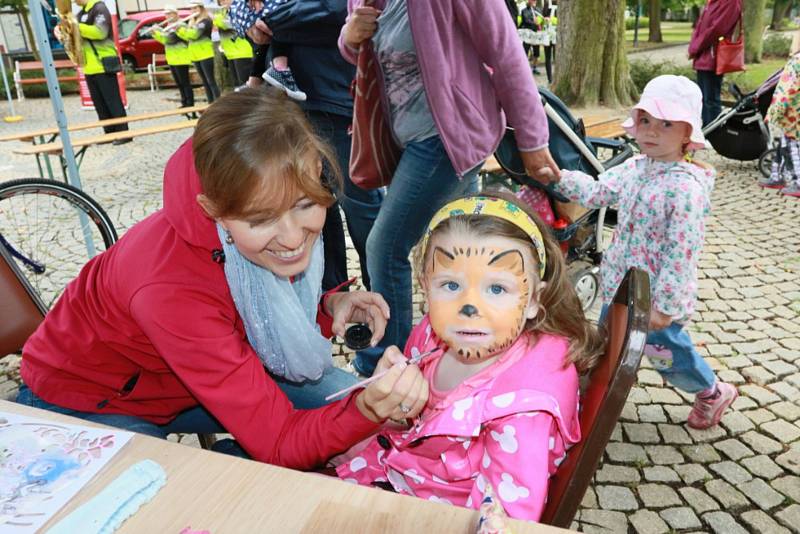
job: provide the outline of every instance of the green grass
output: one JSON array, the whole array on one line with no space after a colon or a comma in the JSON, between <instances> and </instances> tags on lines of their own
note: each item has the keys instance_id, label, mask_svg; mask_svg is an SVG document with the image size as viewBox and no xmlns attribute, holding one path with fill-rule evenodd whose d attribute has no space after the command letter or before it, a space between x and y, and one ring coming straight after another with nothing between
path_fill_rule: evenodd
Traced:
<instances>
[{"instance_id":1,"label":"green grass","mask_svg":"<svg viewBox=\"0 0 800 534\"><path fill-rule=\"evenodd\" d=\"M676 44L687 43L691 40L692 30L691 22L662 22L661 25L663 44ZM649 28L640 28L638 37L639 41L639 45L636 49L650 47L656 45L655 43L649 43L647 40L649 36ZM633 45L634 30L626 30L626 41L629 46Z\"/></svg>"},{"instance_id":2,"label":"green grass","mask_svg":"<svg viewBox=\"0 0 800 534\"><path fill-rule=\"evenodd\" d=\"M736 83L742 90L746 92L754 90L766 79L777 70L783 67L786 63L786 59L765 59L762 63L746 65L746 71L727 75L725 77L724 84L732 81Z\"/></svg>"}]
</instances>

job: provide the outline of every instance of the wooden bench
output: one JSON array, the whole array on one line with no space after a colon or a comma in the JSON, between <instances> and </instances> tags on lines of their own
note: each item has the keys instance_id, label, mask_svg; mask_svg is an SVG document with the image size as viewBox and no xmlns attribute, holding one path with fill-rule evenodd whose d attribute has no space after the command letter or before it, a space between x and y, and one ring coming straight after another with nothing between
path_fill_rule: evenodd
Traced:
<instances>
[{"instance_id":1,"label":"wooden bench","mask_svg":"<svg viewBox=\"0 0 800 534\"><path fill-rule=\"evenodd\" d=\"M197 106L167 110L104 120L70 125L68 131L73 132L102 127L176 116L200 113L207 109L208 104L197 105ZM59 130L56 126L36 131L26 132L3 136L0 136L0 142L19 141L33 143L34 146L41 146L55 141L59 134ZM47 153L35 153L40 177L45 177L41 159L44 158L49 179L54 179L52 168Z\"/></svg>"},{"instance_id":2,"label":"wooden bench","mask_svg":"<svg viewBox=\"0 0 800 534\"><path fill-rule=\"evenodd\" d=\"M622 127L623 118L615 117L590 123L584 122L587 136L590 137L610 139L614 139L622 137L628 134Z\"/></svg>"},{"instance_id":3,"label":"wooden bench","mask_svg":"<svg viewBox=\"0 0 800 534\"><path fill-rule=\"evenodd\" d=\"M15 61L15 68L13 77L17 93L18 100L24 100L23 85L40 84L46 83L45 76L33 78L23 78L22 73L26 71L43 71L43 64L39 61ZM60 69L76 69L75 65L70 59L64 60L54 60L54 66L57 72ZM75 75L57 75L58 82L78 81L78 77L76 73Z\"/></svg>"},{"instance_id":4,"label":"wooden bench","mask_svg":"<svg viewBox=\"0 0 800 534\"><path fill-rule=\"evenodd\" d=\"M199 119L194 119L185 121L130 130L114 132L101 135L72 139L71 143L75 153L76 163L79 167L88 148L95 145L105 144L120 140L131 139L144 136L170 132L195 127ZM60 140L47 143L16 149L12 152L19 154L39 156L55 155L59 156L63 179L67 182L67 163L63 155L63 146Z\"/></svg>"},{"instance_id":5,"label":"wooden bench","mask_svg":"<svg viewBox=\"0 0 800 534\"><path fill-rule=\"evenodd\" d=\"M613 139L625 136L627 134L621 126L621 124L624 119L620 117L613 117L594 115L587 115L583 117L586 134L589 137ZM505 172L492 154L485 162L481 168L480 173L485 175Z\"/></svg>"}]
</instances>

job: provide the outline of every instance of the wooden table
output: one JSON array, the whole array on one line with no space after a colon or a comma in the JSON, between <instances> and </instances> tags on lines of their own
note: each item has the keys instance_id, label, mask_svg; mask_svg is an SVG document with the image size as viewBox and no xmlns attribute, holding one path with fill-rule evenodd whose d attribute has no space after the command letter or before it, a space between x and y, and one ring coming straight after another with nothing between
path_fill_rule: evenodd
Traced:
<instances>
[{"instance_id":1,"label":"wooden table","mask_svg":"<svg viewBox=\"0 0 800 534\"><path fill-rule=\"evenodd\" d=\"M73 132L140 121L151 120L168 117L178 116L191 113L200 113L207 109L208 105L204 104L191 107L170 109L156 112L134 115L84 123L73 124L68 126L68 131ZM0 142L18 141L29 142L36 142L37 139L49 136L58 136L60 130L56 127L36 131L0 136Z\"/></svg>"},{"instance_id":2,"label":"wooden table","mask_svg":"<svg viewBox=\"0 0 800 534\"><path fill-rule=\"evenodd\" d=\"M118 140L131 139L144 136L193 128L197 125L198 118L179 122L113 132L95 136L84 137L71 140L77 167L80 168L86 151L92 146L111 143ZM54 179L48 156L58 156L63 180L68 184L67 162L63 155L63 146L60 139L42 144L37 144L14 150L14 154L33 155L37 158L37 163L40 173L40 177L44 178L40 161L40 157L45 157L49 178Z\"/></svg>"},{"instance_id":3,"label":"wooden table","mask_svg":"<svg viewBox=\"0 0 800 534\"><path fill-rule=\"evenodd\" d=\"M49 179L54 179L52 167L48 156L53 153L61 153L61 143L55 141L61 131L56 126L35 131L0 136L0 142L18 141L32 143L31 151L20 151L19 153L35 155L40 177L46 176L41 161L43 155ZM155 112L141 114L70 125L68 127L68 132L74 132L142 121L173 117L195 113L201 113L208 108L208 104L182 108L177 108ZM78 146L87 147L91 144L110 142L114 141L113 133L90 137L91 143L84 142ZM43 150L37 152L36 148L45 144L59 149L55 151ZM85 147L76 157L76 161L79 167L86 149ZM61 160L62 174L66 181L65 162ZM83 140L72 139L74 147Z\"/></svg>"},{"instance_id":4,"label":"wooden table","mask_svg":"<svg viewBox=\"0 0 800 534\"><path fill-rule=\"evenodd\" d=\"M81 490L41 531L46 530L97 493L132 464L144 459L153 459L167 471L167 482L154 499L126 521L117 532L121 534L162 533L176 534L186 527L196 530L207 530L212 534L235 533L382 533L414 534L425 533L474 533L479 515L477 511L430 502L377 489L358 486L320 475L300 472L211 452L137 434L86 487ZM0 412L11 412L65 423L91 425L84 421L0 400ZM530 522L512 521L515 534L555 534L569 531Z\"/></svg>"}]
</instances>

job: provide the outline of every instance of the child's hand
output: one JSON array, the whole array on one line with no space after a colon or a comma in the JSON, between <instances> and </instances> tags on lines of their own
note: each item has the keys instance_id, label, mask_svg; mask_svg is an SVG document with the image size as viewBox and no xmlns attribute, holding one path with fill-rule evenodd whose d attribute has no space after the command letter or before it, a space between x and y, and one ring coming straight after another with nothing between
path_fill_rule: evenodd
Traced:
<instances>
[{"instance_id":1,"label":"child's hand","mask_svg":"<svg viewBox=\"0 0 800 534\"><path fill-rule=\"evenodd\" d=\"M386 349L383 356L376 367L375 374L388 370L384 376L372 383L361 393L356 398L356 405L364 416L377 423L383 422L387 419L402 420L416 417L422 410L427 402L428 396L428 385L417 365L409 365L406 358L395 346Z\"/></svg>"},{"instance_id":2,"label":"child's hand","mask_svg":"<svg viewBox=\"0 0 800 534\"><path fill-rule=\"evenodd\" d=\"M259 0L249 0L249 6L251 10L257 13L261 11L263 8L263 1Z\"/></svg>"},{"instance_id":3,"label":"child's hand","mask_svg":"<svg viewBox=\"0 0 800 534\"><path fill-rule=\"evenodd\" d=\"M521 151L520 153L527 175L545 185L547 185L552 182L558 182L560 178L560 170L551 155L548 148L544 148L535 151L525 152Z\"/></svg>"},{"instance_id":4,"label":"child's hand","mask_svg":"<svg viewBox=\"0 0 800 534\"><path fill-rule=\"evenodd\" d=\"M344 28L343 34L345 43L351 48L358 48L361 42L371 38L377 30L377 19L381 11L370 6L366 6L355 9L348 18Z\"/></svg>"},{"instance_id":5,"label":"child's hand","mask_svg":"<svg viewBox=\"0 0 800 534\"><path fill-rule=\"evenodd\" d=\"M272 31L262 19L258 19L255 24L246 30L247 36L255 43L259 45L268 44L272 38Z\"/></svg>"},{"instance_id":6,"label":"child's hand","mask_svg":"<svg viewBox=\"0 0 800 534\"><path fill-rule=\"evenodd\" d=\"M670 326L672 322L672 317L661 313L654 309L651 309L649 323L649 330L652 331L662 330Z\"/></svg>"}]
</instances>

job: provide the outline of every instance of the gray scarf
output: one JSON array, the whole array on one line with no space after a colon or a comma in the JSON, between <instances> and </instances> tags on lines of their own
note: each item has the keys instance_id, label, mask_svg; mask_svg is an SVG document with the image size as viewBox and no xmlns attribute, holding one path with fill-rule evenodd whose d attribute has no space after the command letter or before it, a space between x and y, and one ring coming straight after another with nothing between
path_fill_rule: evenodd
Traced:
<instances>
[{"instance_id":1,"label":"gray scarf","mask_svg":"<svg viewBox=\"0 0 800 534\"><path fill-rule=\"evenodd\" d=\"M304 272L290 280L278 277L269 270L251 262L240 253L234 244L226 243L226 231L218 223L217 228L225 255L224 271L236 308L244 323L248 341L271 373L294 382L319 379L327 368L332 367L332 343L322 335L316 322L317 308L322 291L321 284L324 266L323 247L321 235L314 243L310 264Z\"/></svg>"}]
</instances>

